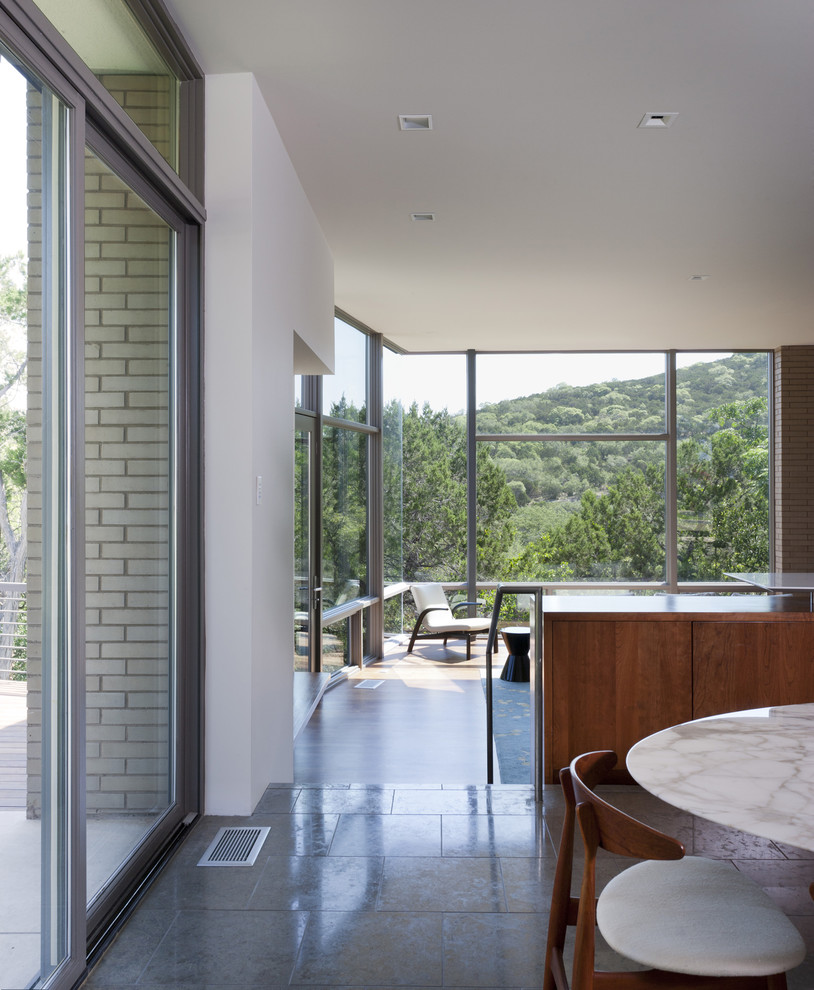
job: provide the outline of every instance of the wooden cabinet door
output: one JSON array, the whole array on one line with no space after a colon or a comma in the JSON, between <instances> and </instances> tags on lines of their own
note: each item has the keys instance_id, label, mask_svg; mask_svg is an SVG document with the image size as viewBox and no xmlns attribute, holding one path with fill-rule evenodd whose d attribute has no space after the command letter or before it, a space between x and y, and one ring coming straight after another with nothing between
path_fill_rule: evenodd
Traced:
<instances>
[{"instance_id":1,"label":"wooden cabinet door","mask_svg":"<svg viewBox=\"0 0 814 990\"><path fill-rule=\"evenodd\" d=\"M546 781L554 780L560 768L581 753L597 749L615 749L622 768L628 749L640 739L663 728L688 720L691 716L692 690L690 621L558 621L554 617L548 628L549 635L546 691L552 693L545 706L551 717L544 731ZM616 779L630 779L624 770L616 772Z\"/></svg>"},{"instance_id":2,"label":"wooden cabinet door","mask_svg":"<svg viewBox=\"0 0 814 990\"><path fill-rule=\"evenodd\" d=\"M758 707L814 702L814 622L697 622L693 624L693 718Z\"/></svg>"}]
</instances>

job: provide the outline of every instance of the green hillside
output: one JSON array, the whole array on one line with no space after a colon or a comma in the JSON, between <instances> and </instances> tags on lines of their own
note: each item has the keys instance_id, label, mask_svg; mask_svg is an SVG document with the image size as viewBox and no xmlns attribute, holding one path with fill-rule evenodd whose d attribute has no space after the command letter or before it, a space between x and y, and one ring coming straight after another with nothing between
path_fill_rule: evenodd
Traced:
<instances>
[{"instance_id":1,"label":"green hillside","mask_svg":"<svg viewBox=\"0 0 814 990\"><path fill-rule=\"evenodd\" d=\"M614 381L584 386L558 385L540 393L482 406L476 417L479 435L650 435L613 440L492 440L478 443L478 555L480 579L587 579L662 580L665 556L665 442L657 437L666 432L664 376ZM684 580L719 579L724 569L764 570L768 560L768 468L767 355L738 354L718 361L696 364L678 371L676 384L678 453L679 567ZM465 569L465 418L413 405L402 417L404 453L402 485L386 494L386 500L403 499L403 523L392 530L400 545L406 579L462 579Z\"/></svg>"}]
</instances>

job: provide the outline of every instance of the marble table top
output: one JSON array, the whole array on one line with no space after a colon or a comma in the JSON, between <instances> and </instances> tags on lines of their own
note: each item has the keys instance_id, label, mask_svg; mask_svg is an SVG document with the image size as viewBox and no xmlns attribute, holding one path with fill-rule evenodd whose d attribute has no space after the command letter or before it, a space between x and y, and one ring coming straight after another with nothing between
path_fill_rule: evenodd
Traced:
<instances>
[{"instance_id":1,"label":"marble table top","mask_svg":"<svg viewBox=\"0 0 814 990\"><path fill-rule=\"evenodd\" d=\"M743 711L691 721L654 734L640 741L627 754L627 769L641 786L674 806L724 825L814 852L814 703Z\"/></svg>"}]
</instances>

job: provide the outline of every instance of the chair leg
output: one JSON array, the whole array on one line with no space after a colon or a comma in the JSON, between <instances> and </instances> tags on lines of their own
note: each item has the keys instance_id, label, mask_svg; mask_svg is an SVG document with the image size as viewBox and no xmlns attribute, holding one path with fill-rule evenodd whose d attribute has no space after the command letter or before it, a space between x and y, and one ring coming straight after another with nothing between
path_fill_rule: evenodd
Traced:
<instances>
[{"instance_id":1,"label":"chair leg","mask_svg":"<svg viewBox=\"0 0 814 990\"><path fill-rule=\"evenodd\" d=\"M420 621L417 621L413 629L408 647L407 654L412 653L415 642L419 632L420 625Z\"/></svg>"},{"instance_id":2,"label":"chair leg","mask_svg":"<svg viewBox=\"0 0 814 990\"><path fill-rule=\"evenodd\" d=\"M473 636L467 632L466 637L466 651L467 649L466 658L469 662L471 658L471 649Z\"/></svg>"}]
</instances>

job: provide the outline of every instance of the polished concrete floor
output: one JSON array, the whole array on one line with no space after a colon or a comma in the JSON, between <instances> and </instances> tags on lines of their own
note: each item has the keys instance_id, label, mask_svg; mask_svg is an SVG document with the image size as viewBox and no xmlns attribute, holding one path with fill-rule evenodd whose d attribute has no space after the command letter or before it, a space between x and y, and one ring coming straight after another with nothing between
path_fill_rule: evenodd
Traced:
<instances>
[{"instance_id":1,"label":"polished concrete floor","mask_svg":"<svg viewBox=\"0 0 814 990\"><path fill-rule=\"evenodd\" d=\"M203 818L154 885L86 982L87 990L166 988L382 988L386 987L535 988L541 987L545 931L563 805L558 787L547 787L542 806L535 806L530 787L482 784L482 732L467 730L458 703L468 698L472 725L482 725L483 699L476 662L464 665L454 649L445 656L423 649L424 661L395 655L359 676L387 682L375 688L356 688L355 677L327 693L298 743L296 783L269 787L250 819ZM614 787L611 798L632 813L679 837L691 852L726 859L764 885L790 915L814 951L814 905L806 889L814 877L814 855L715 826L669 807L636 787ZM195 865L221 824L267 825L271 832L253 867L203 868ZM814 988L814 952L788 978L791 990ZM461 760L468 751L473 759L467 784ZM620 962L605 950L602 963L611 968ZM327 753L348 746L355 759ZM414 760L422 766L420 781L411 779ZM613 863L604 866L604 879L619 868Z\"/></svg>"}]
</instances>

